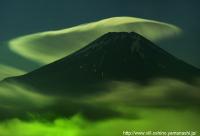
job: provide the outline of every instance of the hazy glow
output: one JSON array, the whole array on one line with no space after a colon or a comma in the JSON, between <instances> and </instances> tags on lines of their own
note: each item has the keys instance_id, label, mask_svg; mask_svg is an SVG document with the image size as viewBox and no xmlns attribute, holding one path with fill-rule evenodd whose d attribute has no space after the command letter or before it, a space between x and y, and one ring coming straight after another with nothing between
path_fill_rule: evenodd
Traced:
<instances>
[{"instance_id":1,"label":"hazy glow","mask_svg":"<svg viewBox=\"0 0 200 136\"><path fill-rule=\"evenodd\" d=\"M110 119L98 121L88 121L81 116L77 115L69 119L65 118L59 118L53 121L43 122L39 120L24 121L17 119L12 119L8 121L0 123L0 135L5 136L20 136L94 136L92 135L99 136L107 136L107 135L111 136L122 135L122 132L126 130L135 131L150 131L148 130L155 131L187 131L185 130L198 132L199 130L200 121L199 116L199 112L194 111L182 110L152 108L148 108L148 110L144 108L132 108L132 112L138 115L140 117L137 119L132 119L120 118Z\"/></svg>"},{"instance_id":2,"label":"hazy glow","mask_svg":"<svg viewBox=\"0 0 200 136\"><path fill-rule=\"evenodd\" d=\"M199 90L200 86L197 85L195 86L176 80L170 79L158 79L145 86L129 82L123 82L115 81L108 83L107 88L99 93L97 92L89 94L88 95L76 98L77 97L71 97L68 95L64 95L50 96L46 94L42 94L30 87L15 83L9 84L1 84L0 89L0 107L8 107L19 108L24 109L23 105L34 108L46 108L49 106L56 106L61 101L63 104L63 109L68 108L70 109L69 102L74 101L80 104L85 105L83 104L94 106L102 106L106 108L111 109L110 108L118 112L118 108L121 109L121 107L126 108L133 106L139 106L143 107L147 106L151 107L160 106L168 106L172 107L176 106L180 106L182 107L187 106L191 107L200 105L200 94ZM68 104L69 107L64 107Z\"/></svg>"},{"instance_id":3,"label":"hazy glow","mask_svg":"<svg viewBox=\"0 0 200 136\"><path fill-rule=\"evenodd\" d=\"M82 25L62 30L43 32L25 36L14 39L9 42L11 50L29 59L46 64L66 56L75 51L81 48L102 35L108 32L130 32L134 31L155 42L166 39L170 37L174 37L180 33L180 29L175 26L168 24L149 20L130 17L115 17L113 18L106 19L96 22Z\"/></svg>"},{"instance_id":4,"label":"hazy glow","mask_svg":"<svg viewBox=\"0 0 200 136\"><path fill-rule=\"evenodd\" d=\"M90 96L82 99L83 101L84 102L94 104L105 104L106 106L115 107L121 105L122 107L126 107L127 105L136 106L173 106L190 105L199 105L200 103L200 91L199 93L200 86L196 85L196 86L191 85L178 80L170 79L158 79L153 81L147 85L140 85L135 83L129 82L124 82L114 81L108 84L109 87L108 90L103 93L95 95Z\"/></svg>"},{"instance_id":5,"label":"hazy glow","mask_svg":"<svg viewBox=\"0 0 200 136\"><path fill-rule=\"evenodd\" d=\"M15 76L20 75L24 73L25 73L25 72L16 68L4 65L0 64L0 80L5 79L3 78L9 77L15 75Z\"/></svg>"},{"instance_id":6,"label":"hazy glow","mask_svg":"<svg viewBox=\"0 0 200 136\"><path fill-rule=\"evenodd\" d=\"M16 109L17 108L23 109L23 105L31 107L42 107L47 106L53 103L54 99L55 98L45 95L35 92L35 90L29 87L27 87L21 84L17 84L11 83L13 84L5 83L0 85L0 107L12 107Z\"/></svg>"},{"instance_id":7,"label":"hazy glow","mask_svg":"<svg viewBox=\"0 0 200 136\"><path fill-rule=\"evenodd\" d=\"M79 115L75 115L71 118L59 117L53 121L51 121L40 119L31 119L27 121L16 118L17 119L10 119L7 121L0 121L0 136L25 136L94 136L92 135L98 136L107 135L112 136L121 135L124 130L148 131L150 130L155 131L159 130L164 131L200 131L199 127L200 123L199 114L199 108L195 107L194 103L191 100L198 103L200 99L199 87L192 86L183 82L171 79L158 79L146 86L142 86L134 83L114 81L110 83L106 94L91 95L93 96L74 98L77 102L90 104L97 106L102 105L105 107L113 109L118 112L123 113L124 117L118 117L94 121L90 121ZM18 84L4 84L0 89L0 108L20 108L23 112L23 106L27 106L35 109L48 106L56 103L57 99L42 94L36 93L34 89ZM68 96L62 95L62 103L68 102ZM181 106L182 104L184 108L173 108L173 106ZM71 107L62 107L66 109ZM169 106L167 108L162 105ZM169 97L174 96L176 97Z\"/></svg>"}]
</instances>

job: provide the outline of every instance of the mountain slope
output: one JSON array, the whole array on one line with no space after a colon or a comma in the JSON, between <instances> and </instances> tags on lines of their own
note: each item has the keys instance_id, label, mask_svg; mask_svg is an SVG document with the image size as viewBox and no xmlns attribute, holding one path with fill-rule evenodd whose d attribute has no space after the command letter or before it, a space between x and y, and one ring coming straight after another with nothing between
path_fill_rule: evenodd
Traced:
<instances>
[{"instance_id":1,"label":"mountain slope","mask_svg":"<svg viewBox=\"0 0 200 136\"><path fill-rule=\"evenodd\" d=\"M165 23L149 20L131 17L114 17L112 18L104 19L99 21L80 25L66 29L50 31L43 32L27 35L12 39L5 43L0 43L0 80L8 77L21 75L27 73L47 64L62 58L78 50L91 42L97 38L108 32L130 32L134 31L153 41L154 42L165 40L167 41L168 38L179 36L180 30L178 27ZM4 71L6 71L11 71L10 73ZM10 69L6 70L5 67Z\"/></svg>"},{"instance_id":2,"label":"mountain slope","mask_svg":"<svg viewBox=\"0 0 200 136\"><path fill-rule=\"evenodd\" d=\"M66 57L51 64L45 66L39 69L22 76L17 77L8 79L6 81L15 82L19 82L33 87L43 92L57 94L64 93L72 95L83 95L93 93L104 90L106 90L107 84L110 81L131 81L143 83L155 78L172 78L179 79L185 81L192 81L193 78L200 75L200 71L196 68L187 64L180 60L174 57L140 35L133 32L129 33L125 32L112 32L102 36L84 48Z\"/></svg>"}]
</instances>

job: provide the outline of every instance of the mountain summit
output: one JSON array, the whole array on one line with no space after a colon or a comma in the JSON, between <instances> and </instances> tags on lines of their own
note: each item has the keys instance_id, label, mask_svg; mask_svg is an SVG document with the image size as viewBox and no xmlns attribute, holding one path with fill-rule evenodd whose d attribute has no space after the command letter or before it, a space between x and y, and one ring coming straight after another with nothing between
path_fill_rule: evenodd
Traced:
<instances>
[{"instance_id":1,"label":"mountain summit","mask_svg":"<svg viewBox=\"0 0 200 136\"><path fill-rule=\"evenodd\" d=\"M76 88L81 88L86 87L88 91L98 84L104 82L116 80L119 81L130 81L145 82L154 78L173 78L188 81L196 76L200 75L198 69L192 66L187 64L173 56L168 53L140 35L136 33L132 32L111 32L102 36L85 47L74 53L64 58L25 75L9 79L8 80L20 82L27 84L36 88L40 90L50 90L54 92L64 92L67 90L73 91L75 87Z\"/></svg>"}]
</instances>

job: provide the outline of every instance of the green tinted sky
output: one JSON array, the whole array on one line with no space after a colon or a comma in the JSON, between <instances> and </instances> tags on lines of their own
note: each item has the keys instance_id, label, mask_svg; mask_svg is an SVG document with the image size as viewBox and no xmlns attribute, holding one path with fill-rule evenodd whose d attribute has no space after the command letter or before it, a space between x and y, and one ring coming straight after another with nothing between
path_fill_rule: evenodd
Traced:
<instances>
[{"instance_id":1,"label":"green tinted sky","mask_svg":"<svg viewBox=\"0 0 200 136\"><path fill-rule=\"evenodd\" d=\"M184 38L183 38L172 45L173 44L168 45L164 48L173 53L179 57L187 61L200 67L200 61L199 63L200 56L199 54L200 48L199 44L200 40L199 36L200 34L200 29L199 25L200 17L200 2L197 0L184 1L180 0L114 0L57 0L0 0L0 41L5 41L11 38L18 36L36 32L40 31L44 31L52 29L57 29L64 28L76 25L83 23L94 21L105 18L116 16L133 16L143 18L152 19L165 22L174 24L181 27L185 32Z\"/></svg>"}]
</instances>

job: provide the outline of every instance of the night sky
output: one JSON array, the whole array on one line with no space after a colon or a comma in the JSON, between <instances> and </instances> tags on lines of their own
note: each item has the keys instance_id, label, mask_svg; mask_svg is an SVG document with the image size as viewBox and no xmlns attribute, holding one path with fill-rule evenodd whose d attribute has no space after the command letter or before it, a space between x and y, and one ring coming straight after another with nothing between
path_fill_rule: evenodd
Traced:
<instances>
[{"instance_id":1,"label":"night sky","mask_svg":"<svg viewBox=\"0 0 200 136\"><path fill-rule=\"evenodd\" d=\"M5 41L15 37L36 32L58 29L69 27L80 24L94 21L106 18L117 16L130 16L161 21L174 24L182 28L184 32L183 38L172 45L168 45L164 48L173 54L186 61L196 66L200 67L200 45L199 47L200 39L200 25L199 27L200 19L200 0L97 0L30 0L0 0L0 41Z\"/></svg>"}]
</instances>

